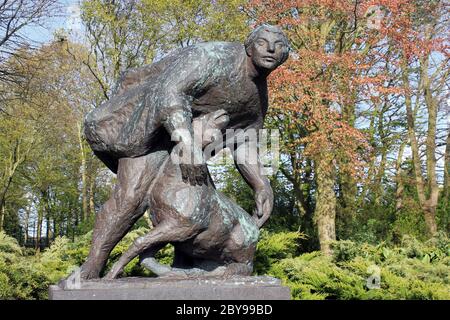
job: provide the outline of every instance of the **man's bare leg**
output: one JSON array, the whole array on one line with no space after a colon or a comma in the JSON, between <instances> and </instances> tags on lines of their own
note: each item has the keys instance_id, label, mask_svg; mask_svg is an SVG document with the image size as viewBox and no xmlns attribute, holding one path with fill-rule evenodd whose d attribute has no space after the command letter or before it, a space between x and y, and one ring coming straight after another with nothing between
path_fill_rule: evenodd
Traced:
<instances>
[{"instance_id":1,"label":"man's bare leg","mask_svg":"<svg viewBox=\"0 0 450 320\"><path fill-rule=\"evenodd\" d=\"M105 266L110 253L117 243L121 240L134 224L143 214L147 207L146 195L164 160L168 155L167 151L159 151L137 158L123 158L119 160L117 179L117 183L110 199L105 203L97 214L93 234L92 245L88 258L81 268L81 277L85 279L99 278L101 272Z\"/></svg>"}]
</instances>

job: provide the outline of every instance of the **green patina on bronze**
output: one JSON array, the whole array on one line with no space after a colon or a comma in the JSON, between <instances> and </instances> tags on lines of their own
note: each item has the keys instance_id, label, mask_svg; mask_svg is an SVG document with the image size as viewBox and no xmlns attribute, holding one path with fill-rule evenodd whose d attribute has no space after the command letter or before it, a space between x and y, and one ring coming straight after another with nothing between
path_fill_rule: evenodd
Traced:
<instances>
[{"instance_id":1,"label":"green patina on bronze","mask_svg":"<svg viewBox=\"0 0 450 320\"><path fill-rule=\"evenodd\" d=\"M97 214L92 247L87 261L83 264L81 274L86 279L99 277L113 248L146 210L150 210L154 227L147 235L138 239L122 256L106 277L111 279L117 277L129 261L139 255L143 264L158 274L163 272L161 268L154 267L154 256L165 243L172 243L175 247L174 268L187 270L198 269L205 273L251 275L254 253L259 235L259 229L270 215L273 205L273 193L268 179L263 174L258 163L236 162L237 167L246 181L255 192L256 214L252 216L216 190L204 161L203 149L210 144L219 151L226 147L226 136L228 129L248 131L262 129L268 107L267 76L287 59L289 50L287 39L277 27L262 25L253 31L244 44L233 42L208 42L177 49L154 64L130 70L122 74L109 100L85 117L85 135L94 152L117 176L117 185L112 196ZM194 124L201 124L205 128L216 129L217 135L213 141L206 136L196 136L202 144L187 150L186 146L196 135ZM174 162L172 156L185 148L200 164ZM236 159L242 157L241 148L233 143L231 150Z\"/></svg>"}]
</instances>

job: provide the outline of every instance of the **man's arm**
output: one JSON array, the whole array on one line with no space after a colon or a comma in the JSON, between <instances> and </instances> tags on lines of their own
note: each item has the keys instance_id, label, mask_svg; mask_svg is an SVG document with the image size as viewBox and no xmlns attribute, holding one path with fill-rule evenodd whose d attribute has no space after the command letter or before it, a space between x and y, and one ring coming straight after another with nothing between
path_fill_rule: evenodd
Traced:
<instances>
[{"instance_id":1,"label":"man's arm","mask_svg":"<svg viewBox=\"0 0 450 320\"><path fill-rule=\"evenodd\" d=\"M206 171L207 170L203 154L201 139L195 139L193 124L192 104L193 98L197 93L202 92L208 89L210 85L224 75L217 72L218 66L225 63L220 58L210 54L202 47L192 47L179 53L174 62L165 66L164 70L161 71L155 90L158 94L153 97L154 102L159 110L159 114L161 122L164 127L171 136L173 140L178 142L174 149L177 151L181 150L187 152L183 152L183 160L191 158L187 164L184 160L180 165L184 180L188 179L191 184L203 184L207 176ZM190 156L186 157L188 152Z\"/></svg>"},{"instance_id":2,"label":"man's arm","mask_svg":"<svg viewBox=\"0 0 450 320\"><path fill-rule=\"evenodd\" d=\"M177 107L166 111L170 113L166 116L165 116L162 124L170 135L172 140L177 142L177 145L173 148L171 156L174 156L173 160L179 161L183 181L188 182L192 185L201 185L206 183L207 173L201 142L201 136L199 140L195 138L192 122L192 112L185 108Z\"/></svg>"},{"instance_id":3,"label":"man's arm","mask_svg":"<svg viewBox=\"0 0 450 320\"><path fill-rule=\"evenodd\" d=\"M246 140L245 142L237 146L233 153L235 163L238 170L246 182L253 190L255 194L256 210L253 216L257 222L260 228L267 220L269 218L273 208L273 203L274 199L272 190L269 179L262 172L262 165L258 156L253 158L248 156L249 148L252 148L252 144Z\"/></svg>"}]
</instances>

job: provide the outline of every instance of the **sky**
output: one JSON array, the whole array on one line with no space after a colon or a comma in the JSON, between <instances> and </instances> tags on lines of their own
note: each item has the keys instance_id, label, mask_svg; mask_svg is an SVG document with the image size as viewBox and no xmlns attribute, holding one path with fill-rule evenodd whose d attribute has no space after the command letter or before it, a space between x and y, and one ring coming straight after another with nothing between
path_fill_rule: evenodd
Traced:
<instances>
[{"instance_id":1,"label":"sky","mask_svg":"<svg viewBox=\"0 0 450 320\"><path fill-rule=\"evenodd\" d=\"M54 33L58 30L65 29L66 31L70 30L76 34L80 34L82 30L82 26L80 17L79 0L59 0L59 4L61 5L61 14L56 17L48 19L45 23L45 27L30 26L24 29L23 32L28 38L38 43L43 43L50 42L53 38Z\"/></svg>"}]
</instances>

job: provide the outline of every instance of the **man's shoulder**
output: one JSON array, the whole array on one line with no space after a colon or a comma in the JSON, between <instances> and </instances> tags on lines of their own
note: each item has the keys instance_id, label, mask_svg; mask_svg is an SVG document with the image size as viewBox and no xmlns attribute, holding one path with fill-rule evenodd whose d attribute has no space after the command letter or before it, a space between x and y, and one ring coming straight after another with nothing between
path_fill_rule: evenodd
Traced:
<instances>
[{"instance_id":1,"label":"man's shoulder","mask_svg":"<svg viewBox=\"0 0 450 320\"><path fill-rule=\"evenodd\" d=\"M226 50L230 50L239 51L244 50L244 47L242 43L236 42L215 41L210 41L212 42L202 42L192 45L192 47L195 47L200 48L204 50L215 50L219 51Z\"/></svg>"},{"instance_id":2,"label":"man's shoulder","mask_svg":"<svg viewBox=\"0 0 450 320\"><path fill-rule=\"evenodd\" d=\"M234 42L222 42L218 41L216 42L204 42L198 43L186 48L187 50L191 52L193 51L206 58L209 60L217 60L218 62L222 62L227 60L234 59L245 54L245 49L242 43Z\"/></svg>"},{"instance_id":3,"label":"man's shoulder","mask_svg":"<svg viewBox=\"0 0 450 320\"><path fill-rule=\"evenodd\" d=\"M213 41L211 42L201 42L186 47L178 48L171 52L154 64L163 65L163 66L168 65L182 61L192 61L193 58L197 61L206 62L205 58L208 63L231 61L228 60L235 60L239 57L245 56L245 49L244 45L238 42L233 42Z\"/></svg>"}]
</instances>

